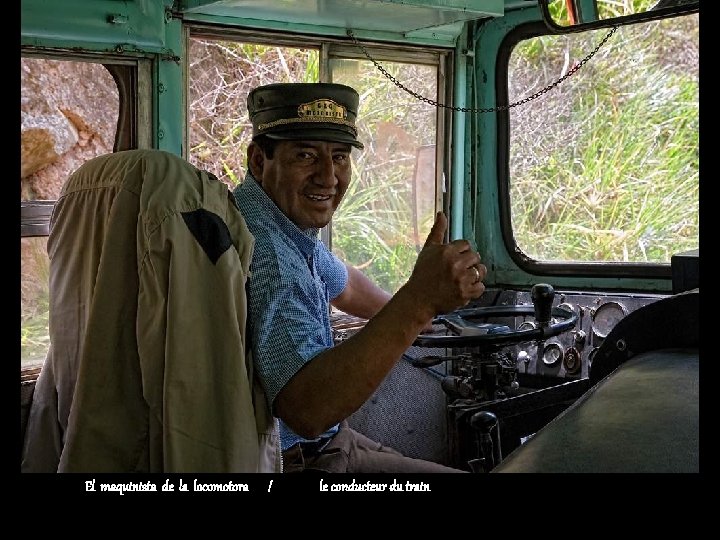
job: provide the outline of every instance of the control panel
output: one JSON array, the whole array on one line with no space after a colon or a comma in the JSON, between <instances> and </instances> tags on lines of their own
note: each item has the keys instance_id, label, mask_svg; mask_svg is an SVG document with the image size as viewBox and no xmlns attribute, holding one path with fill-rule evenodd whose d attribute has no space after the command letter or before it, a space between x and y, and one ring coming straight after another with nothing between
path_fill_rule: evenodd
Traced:
<instances>
[{"instance_id":1,"label":"control panel","mask_svg":"<svg viewBox=\"0 0 720 540\"><path fill-rule=\"evenodd\" d=\"M556 291L552 305L576 313L578 321L571 330L541 341L531 341L514 345L509 352L515 359L519 373L524 373L572 379L588 377L594 354L617 323L634 310L665 297L664 295L631 295L600 293L581 293ZM503 291L497 294L497 305L532 305L532 300L529 292ZM532 317L517 317L513 322L504 321L504 324L515 324L517 329L530 329L538 324Z\"/></svg>"}]
</instances>

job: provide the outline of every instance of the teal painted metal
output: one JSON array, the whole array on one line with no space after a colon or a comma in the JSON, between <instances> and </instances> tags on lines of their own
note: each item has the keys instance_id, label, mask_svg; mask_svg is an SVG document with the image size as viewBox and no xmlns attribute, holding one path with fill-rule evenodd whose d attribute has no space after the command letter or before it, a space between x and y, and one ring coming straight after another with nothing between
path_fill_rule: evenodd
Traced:
<instances>
[{"instance_id":1,"label":"teal painted metal","mask_svg":"<svg viewBox=\"0 0 720 540\"><path fill-rule=\"evenodd\" d=\"M526 287L539 282L550 282L554 287L608 290L623 290L671 292L671 279L646 279L552 276L530 274L519 268L511 258L503 241L500 225L499 195L497 182L498 172L497 153L498 149L496 113L473 114L466 122L474 122L476 137L474 144L476 163L477 188L474 207L465 204L465 236L472 236L488 270L486 286ZM534 7L509 13L501 18L491 20L484 24L473 38L475 51L484 51L475 56L474 76L477 95L475 107L487 108L496 106L496 70L497 52L504 37L515 27L524 23L542 19L539 8ZM464 179L466 186L470 186L470 174Z\"/></svg>"},{"instance_id":2,"label":"teal painted metal","mask_svg":"<svg viewBox=\"0 0 720 540\"><path fill-rule=\"evenodd\" d=\"M479 18L500 16L507 11L535 0L341 0L213 0L189 0L178 2L166 0L21 0L22 29L21 45L37 47L72 48L100 52L128 52L174 54L165 39L165 18L170 16L170 9L176 9L185 20L255 28L344 37L347 28L352 28L358 37L411 44L454 47L456 39L466 21Z\"/></svg>"},{"instance_id":3,"label":"teal painted metal","mask_svg":"<svg viewBox=\"0 0 720 540\"><path fill-rule=\"evenodd\" d=\"M579 14L580 22L592 22L598 20L597 0L578 0L577 3Z\"/></svg>"},{"instance_id":4,"label":"teal painted metal","mask_svg":"<svg viewBox=\"0 0 720 540\"><path fill-rule=\"evenodd\" d=\"M349 28L359 31L380 32L396 35L395 39L408 37L434 41L453 42L461 30L463 22L479 18L503 16L506 0L326 0L322 2L315 0L226 0L211 2L182 2L184 15L187 19L211 17L215 20L256 27L289 26L295 30L302 31L314 27L343 30Z\"/></svg>"},{"instance_id":5,"label":"teal painted metal","mask_svg":"<svg viewBox=\"0 0 720 540\"><path fill-rule=\"evenodd\" d=\"M485 283L489 285L500 281L503 270L514 265L507 255L502 239L499 221L497 178L497 130L496 113L481 113L472 115L468 122L473 124L469 134L474 134L472 151L475 155L475 176L477 180L474 206L467 205L465 211L465 235L473 237L489 273ZM514 15L510 24L505 23L509 16L492 24L483 25L473 38L475 51L484 51L475 57L473 78L476 98L473 106L487 108L496 106L495 78L496 52L501 41L509 30L517 24L536 19L540 15L539 10L528 10L520 15ZM471 175L466 177L466 186L470 189Z\"/></svg>"},{"instance_id":6,"label":"teal painted metal","mask_svg":"<svg viewBox=\"0 0 720 540\"><path fill-rule=\"evenodd\" d=\"M303 24L280 21L271 21L256 19L237 19L193 13L188 13L183 15L184 20L188 22L207 23L232 27L252 28L260 30L272 30L317 36L318 35L330 37L347 38L347 29L352 29L356 37L365 40L374 40L392 43L401 43L411 45L424 45L451 48L455 46L455 42L463 23L406 33L378 31L365 29L355 26L355 22L347 27L339 27L324 26L320 24Z\"/></svg>"},{"instance_id":7,"label":"teal painted metal","mask_svg":"<svg viewBox=\"0 0 720 540\"><path fill-rule=\"evenodd\" d=\"M154 131L156 148L187 158L186 151L183 147L187 110L184 106L187 86L183 73L185 69L185 57L182 22L177 19L169 19L166 23L166 41L172 50L183 52L175 56L161 56L156 63L155 79L156 91L155 122Z\"/></svg>"},{"instance_id":8,"label":"teal painted metal","mask_svg":"<svg viewBox=\"0 0 720 540\"><path fill-rule=\"evenodd\" d=\"M102 52L166 52L165 33L166 9L172 4L172 0L131 0L120 2L113 0L63 0L62 9L58 9L59 0L22 0L21 6L22 28L21 44L26 46L70 48Z\"/></svg>"},{"instance_id":9,"label":"teal painted metal","mask_svg":"<svg viewBox=\"0 0 720 540\"><path fill-rule=\"evenodd\" d=\"M455 10L485 13L493 10L502 12L505 2L504 0L366 0L362 2L355 0L327 0L322 4L346 7L352 4L366 4L370 10L376 5L391 4L401 7L422 7L440 10ZM279 4L285 4L295 10L301 10L314 9L315 11L325 9L315 0L273 0L269 1L237 0L179 0L178 4L181 10L186 11L201 8L205 8L220 4L227 6L241 7L255 4L268 5L272 3ZM311 4L315 6L310 8Z\"/></svg>"},{"instance_id":10,"label":"teal painted metal","mask_svg":"<svg viewBox=\"0 0 720 540\"><path fill-rule=\"evenodd\" d=\"M451 186L450 190L451 198L450 205L451 211L450 232L449 239L454 240L464 236L463 223L464 213L464 203L465 179L468 174L465 156L467 136L465 119L466 113L455 111L453 117L453 146ZM466 28L458 41L460 45L456 49L454 70L455 76L454 101L456 107L466 107L467 87L467 51L463 49L467 39Z\"/></svg>"},{"instance_id":11,"label":"teal painted metal","mask_svg":"<svg viewBox=\"0 0 720 540\"><path fill-rule=\"evenodd\" d=\"M373 0L377 3L392 4L398 5L422 7L452 10L466 11L482 13L494 12L502 16L504 5L504 0Z\"/></svg>"}]
</instances>

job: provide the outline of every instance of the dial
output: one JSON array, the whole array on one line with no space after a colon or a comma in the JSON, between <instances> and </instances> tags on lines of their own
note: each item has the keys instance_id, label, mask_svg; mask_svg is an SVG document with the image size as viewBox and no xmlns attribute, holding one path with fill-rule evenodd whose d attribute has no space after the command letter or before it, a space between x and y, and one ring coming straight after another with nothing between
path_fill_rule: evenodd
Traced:
<instances>
[{"instance_id":1,"label":"dial","mask_svg":"<svg viewBox=\"0 0 720 540\"><path fill-rule=\"evenodd\" d=\"M563 364L565 368L567 374L572 375L576 374L581 370L582 366L580 354L578 350L573 347L571 347L566 350L564 355Z\"/></svg>"},{"instance_id":2,"label":"dial","mask_svg":"<svg viewBox=\"0 0 720 540\"><path fill-rule=\"evenodd\" d=\"M619 321L626 316L628 312L625 306L617 302L607 302L598 307L593 316L592 331L598 337L605 338Z\"/></svg>"},{"instance_id":3,"label":"dial","mask_svg":"<svg viewBox=\"0 0 720 540\"><path fill-rule=\"evenodd\" d=\"M555 343L549 343L545 345L542 357L543 363L547 366L554 366L563 360L563 353L562 349L559 344Z\"/></svg>"}]
</instances>

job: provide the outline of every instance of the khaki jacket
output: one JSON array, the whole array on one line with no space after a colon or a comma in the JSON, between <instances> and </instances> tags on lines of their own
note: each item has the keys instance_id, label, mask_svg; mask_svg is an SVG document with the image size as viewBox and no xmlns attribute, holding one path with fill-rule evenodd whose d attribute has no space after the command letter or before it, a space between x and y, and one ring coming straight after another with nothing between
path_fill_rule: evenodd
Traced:
<instances>
[{"instance_id":1,"label":"khaki jacket","mask_svg":"<svg viewBox=\"0 0 720 540\"><path fill-rule=\"evenodd\" d=\"M270 414L262 389L255 379L245 334L247 310L245 288L254 242L227 186L173 154L154 150L133 150L101 156L84 164L67 180L52 216L48 248L50 259L50 350L36 386L28 422L21 466L22 471L69 472L282 472L277 422Z\"/></svg>"}]
</instances>

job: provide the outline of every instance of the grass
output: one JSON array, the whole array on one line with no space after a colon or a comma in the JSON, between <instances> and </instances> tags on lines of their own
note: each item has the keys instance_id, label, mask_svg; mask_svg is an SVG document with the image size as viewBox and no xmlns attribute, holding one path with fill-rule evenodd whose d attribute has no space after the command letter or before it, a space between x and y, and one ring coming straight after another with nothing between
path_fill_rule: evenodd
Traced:
<instances>
[{"instance_id":1,"label":"grass","mask_svg":"<svg viewBox=\"0 0 720 540\"><path fill-rule=\"evenodd\" d=\"M49 263L46 251L46 239L39 237L21 239L21 320L20 333L21 355L21 366L43 361L49 346L50 341L48 329L49 317Z\"/></svg>"},{"instance_id":2,"label":"grass","mask_svg":"<svg viewBox=\"0 0 720 540\"><path fill-rule=\"evenodd\" d=\"M624 27L612 38L617 40L565 83L566 87L546 103L531 105L540 108L535 116L513 112L513 129L511 171L511 192L513 227L518 245L534 259L549 260L669 262L671 254L697 247L699 230L698 85L696 66L676 66L665 51L652 47L662 29L662 22L638 27ZM602 36L600 31L591 36L541 37L547 56L558 58L570 51L571 58L577 58ZM519 47L514 74L521 80L525 71L537 72L525 64L528 58ZM542 143L537 144L522 135L526 133L543 133ZM538 43L528 43L528 47L537 60ZM557 114L540 116L549 107L561 111ZM544 123L522 130L528 121Z\"/></svg>"}]
</instances>

